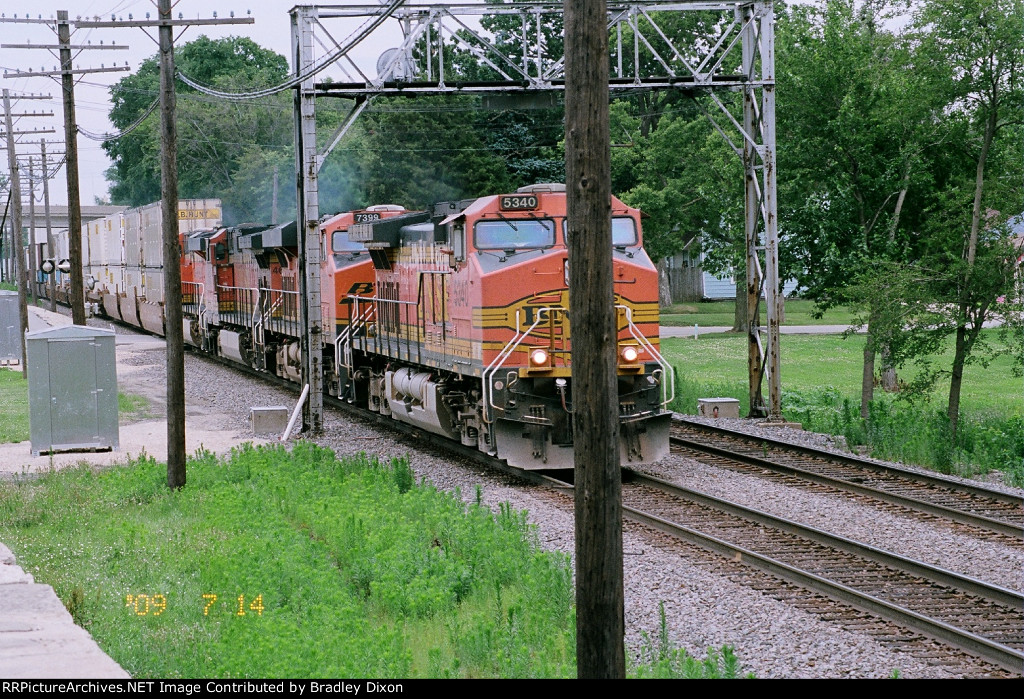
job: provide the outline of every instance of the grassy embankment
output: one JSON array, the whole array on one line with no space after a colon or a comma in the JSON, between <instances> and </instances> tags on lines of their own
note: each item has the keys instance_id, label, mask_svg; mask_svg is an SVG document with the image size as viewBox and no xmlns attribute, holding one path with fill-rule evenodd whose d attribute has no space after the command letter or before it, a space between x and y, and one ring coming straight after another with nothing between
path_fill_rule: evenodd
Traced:
<instances>
[{"instance_id":1,"label":"grassy embankment","mask_svg":"<svg viewBox=\"0 0 1024 699\"><path fill-rule=\"evenodd\" d=\"M962 395L960 427L955 444L951 442L945 412L948 382L938 385L933 395L912 404L878 390L867 422L859 417L863 338L828 335L782 335L782 358L783 412L788 419L803 423L805 429L844 435L850 446L866 445L873 456L934 467L944 472L970 475L996 469L1002 472L1006 483L1024 487L1024 381L1012 374L1013 358L1004 354L985 368L975 365L966 368ZM695 414L697 397L725 396L740 399L741 415L747 412L746 338L738 335L705 335L698 339L664 339L664 354L677 371L677 411ZM952 348L935 359L937 367L951 364ZM998 342L992 330L992 344ZM908 368L906 378L914 376Z\"/></svg>"},{"instance_id":2,"label":"grassy embankment","mask_svg":"<svg viewBox=\"0 0 1024 699\"><path fill-rule=\"evenodd\" d=\"M291 454L280 447L240 449L224 461L202 453L190 460L188 485L179 493L167 490L164 466L148 460L98 472L86 467L47 475L36 481L0 484L0 539L15 551L19 563L39 581L52 584L78 623L91 632L103 649L134 676L195 678L210 677L571 677L575 672L575 618L571 567L566 555L541 552L526 514L504 506L496 513L478 503L467 505L458 497L415 482L408 463L399 459L383 465L364 457L336 460L330 451L299 442ZM639 652L648 662L631 670L633 676L736 676L739 663L727 647L699 661L672 647L661 629Z\"/></svg>"}]
</instances>

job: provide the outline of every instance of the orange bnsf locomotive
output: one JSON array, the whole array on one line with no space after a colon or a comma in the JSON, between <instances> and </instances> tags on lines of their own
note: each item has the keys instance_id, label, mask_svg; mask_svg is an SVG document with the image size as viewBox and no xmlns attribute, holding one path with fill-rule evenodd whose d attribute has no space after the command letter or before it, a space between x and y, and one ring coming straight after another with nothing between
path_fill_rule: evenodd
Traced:
<instances>
[{"instance_id":1,"label":"orange bnsf locomotive","mask_svg":"<svg viewBox=\"0 0 1024 699\"><path fill-rule=\"evenodd\" d=\"M462 441L526 470L573 467L573 396L585 387L574 387L571 377L572 355L569 309L564 185L526 186L515 193L440 204L431 212L407 213L385 219L351 224L347 232L351 241L365 246L371 259L375 295L349 294L350 323L338 334L332 366L338 394L403 422ZM668 451L672 373L658 352L658 290L656 269L642 247L640 212L612 198L612 251L618 324L620 455L623 463L646 463L662 458Z\"/></svg>"},{"instance_id":2,"label":"orange bnsf locomotive","mask_svg":"<svg viewBox=\"0 0 1024 699\"><path fill-rule=\"evenodd\" d=\"M462 441L524 469L573 467L573 399L583 388L573 386L564 185L550 184L525 187L515 193L439 204L431 212L412 212L390 204L340 214L321 222L322 265L321 270L324 383L330 393L422 429ZM295 224L196 228L183 225L181 262L184 340L196 348L297 382L301 379L298 238ZM618 400L621 462L637 464L655 461L667 454L673 374L659 354L657 272L643 248L639 211L612 198L612 250L618 328ZM140 252L93 264L91 297L109 316L163 333L163 296L159 260L149 260L147 250L156 255L159 236L140 223ZM119 215L121 235L131 232L132 211ZM216 199L185 204L208 215ZM117 223L99 227L116 233Z\"/></svg>"}]
</instances>

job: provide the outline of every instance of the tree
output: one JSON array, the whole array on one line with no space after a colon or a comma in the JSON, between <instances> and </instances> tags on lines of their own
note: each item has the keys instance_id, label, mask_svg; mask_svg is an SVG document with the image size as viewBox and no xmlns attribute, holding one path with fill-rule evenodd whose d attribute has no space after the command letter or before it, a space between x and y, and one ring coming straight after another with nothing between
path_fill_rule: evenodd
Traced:
<instances>
[{"instance_id":1,"label":"tree","mask_svg":"<svg viewBox=\"0 0 1024 699\"><path fill-rule=\"evenodd\" d=\"M221 197L224 201L227 217L249 211L249 201L232 201L233 177L240 162L253 147L282 152L292 148L291 102L288 95L283 93L259 102L235 103L207 97L184 85L179 85L177 117L179 132L179 195L185 197ZM179 70L201 83L226 89L241 90L278 83L288 74L287 60L282 56L259 46L247 38L236 37L214 40L202 36L176 50L176 62ZM156 116L147 118L131 133L102 145L115 164L106 174L111 183L111 201L137 206L159 199L160 189L160 155ZM158 59L154 56L146 60L135 73L121 80L111 88L112 100L111 121L119 129L126 129L143 116L157 95L159 83Z\"/></svg>"},{"instance_id":2,"label":"tree","mask_svg":"<svg viewBox=\"0 0 1024 699\"><path fill-rule=\"evenodd\" d=\"M954 147L936 155L936 163L944 164L945 180L933 199L929 228L932 239L932 255L945 271L933 287L939 299L947 301L947 324L955 329L955 348L950 380L947 414L954 437L957 429L963 369L979 346L983 324L994 317L1009 318L1006 297L1012 298L1013 274L1006 261L1013 259L1003 221L1021 209L1020 184L1021 125L1024 102L1024 4L1019 0L930 0L918 8L914 23L922 58L947 68L947 121L958 136ZM1006 213L986 217L986 211Z\"/></svg>"},{"instance_id":3,"label":"tree","mask_svg":"<svg viewBox=\"0 0 1024 699\"><path fill-rule=\"evenodd\" d=\"M861 396L861 415L866 418L874 387L876 353L890 354L879 327L883 313L879 297L855 295L853 281L890 260L911 261L918 253L909 232L921 212L916 192L929 178L921 152L939 138L935 126L939 105L923 71L917 71L910 45L884 27L897 3L839 0L821 8L798 6L783 16L779 47L778 141L787 145L779 150L780 225L798 251L802 271L798 278L806 293L822 309L842 304L862 307L867 326Z\"/></svg>"}]
</instances>

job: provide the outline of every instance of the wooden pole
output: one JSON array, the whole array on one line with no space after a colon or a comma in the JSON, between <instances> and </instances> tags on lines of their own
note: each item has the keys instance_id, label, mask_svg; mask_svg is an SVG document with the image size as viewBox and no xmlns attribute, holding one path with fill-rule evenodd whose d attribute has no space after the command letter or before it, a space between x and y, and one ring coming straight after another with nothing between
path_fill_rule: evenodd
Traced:
<instances>
[{"instance_id":1,"label":"wooden pole","mask_svg":"<svg viewBox=\"0 0 1024 699\"><path fill-rule=\"evenodd\" d=\"M564 0L565 33L566 179L569 250L569 290L572 339L572 366L575 448L575 530L577 617L577 670L579 678L625 678L624 610L618 408L615 347L617 338L612 265L609 115L608 96L609 65L606 0Z\"/></svg>"},{"instance_id":2,"label":"wooden pole","mask_svg":"<svg viewBox=\"0 0 1024 699\"><path fill-rule=\"evenodd\" d=\"M44 210L44 214L46 223L47 256L56 263L56 254L54 248L54 241L52 231L50 204L48 181L49 181L46 147L45 139L41 139L41 153L43 176ZM56 275L54 270L48 276L48 293L50 301L50 310L56 313L55 279Z\"/></svg>"},{"instance_id":3,"label":"wooden pole","mask_svg":"<svg viewBox=\"0 0 1024 699\"><path fill-rule=\"evenodd\" d=\"M308 436L320 434L323 424L323 408L322 325L320 263L321 235L319 226L318 171L318 154L316 134L314 80L312 75L295 88L295 150L297 174L296 214L298 234L298 259L301 326L304 332L301 339L302 381L310 386L309 398L304 407L303 416L303 430ZM316 7L298 6L291 10L293 63L296 74L300 74L314 63L313 21L316 16Z\"/></svg>"},{"instance_id":4,"label":"wooden pole","mask_svg":"<svg viewBox=\"0 0 1024 699\"><path fill-rule=\"evenodd\" d=\"M171 0L159 0L159 19L168 23L159 26L161 137L161 172L165 331L167 364L167 474L168 486L173 489L183 488L186 483L184 367L180 261L181 257L178 216L178 185L176 155L176 127L174 118L176 103L174 83L173 27L171 23Z\"/></svg>"},{"instance_id":5,"label":"wooden pole","mask_svg":"<svg viewBox=\"0 0 1024 699\"><path fill-rule=\"evenodd\" d=\"M14 269L18 285L19 295L21 350L23 378L28 379L28 373L25 334L28 330L28 318L24 253L22 242L22 210L19 168L16 156L15 133L12 120L9 90L3 89L3 97L8 157L10 174L11 218L12 233L11 240L11 253L15 259Z\"/></svg>"},{"instance_id":6,"label":"wooden pole","mask_svg":"<svg viewBox=\"0 0 1024 699\"><path fill-rule=\"evenodd\" d=\"M28 228L28 264L27 277L29 281L28 290L32 305L37 305L36 278L36 265L37 249L35 243L36 213L34 194L35 181L34 162L34 156L29 156L28 164L29 180L29 217L31 222Z\"/></svg>"},{"instance_id":7,"label":"wooden pole","mask_svg":"<svg viewBox=\"0 0 1024 699\"><path fill-rule=\"evenodd\" d=\"M58 10L57 15L58 40L61 47L59 51L61 64L63 101L65 122L66 175L68 203L68 232L71 285L69 299L71 306L73 323L77 325L86 325L84 298L84 281L82 265L82 252L81 231L82 227L77 148L77 131L74 95L74 82L70 41L70 29L67 10Z\"/></svg>"},{"instance_id":8,"label":"wooden pole","mask_svg":"<svg viewBox=\"0 0 1024 699\"><path fill-rule=\"evenodd\" d=\"M271 223L275 225L278 223L278 196L279 176L278 169L275 165L273 176L272 201Z\"/></svg>"}]
</instances>

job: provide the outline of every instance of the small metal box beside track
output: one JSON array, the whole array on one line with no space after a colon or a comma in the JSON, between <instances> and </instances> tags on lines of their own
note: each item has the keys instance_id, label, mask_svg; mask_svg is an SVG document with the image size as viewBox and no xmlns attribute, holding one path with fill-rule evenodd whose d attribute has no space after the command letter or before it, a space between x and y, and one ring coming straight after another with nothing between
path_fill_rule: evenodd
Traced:
<instances>
[{"instance_id":1,"label":"small metal box beside track","mask_svg":"<svg viewBox=\"0 0 1024 699\"><path fill-rule=\"evenodd\" d=\"M739 418L739 400L731 398L698 398L698 414L703 417Z\"/></svg>"},{"instance_id":2,"label":"small metal box beside track","mask_svg":"<svg viewBox=\"0 0 1024 699\"><path fill-rule=\"evenodd\" d=\"M77 325L69 325L26 334L31 450L35 456L45 452L113 449L119 447L118 397L114 332Z\"/></svg>"},{"instance_id":3,"label":"small metal box beside track","mask_svg":"<svg viewBox=\"0 0 1024 699\"><path fill-rule=\"evenodd\" d=\"M274 433L278 434L283 433L287 426L289 418L289 412L287 408L283 406L263 406L261 407L252 407L250 413L250 421L254 435Z\"/></svg>"}]
</instances>

